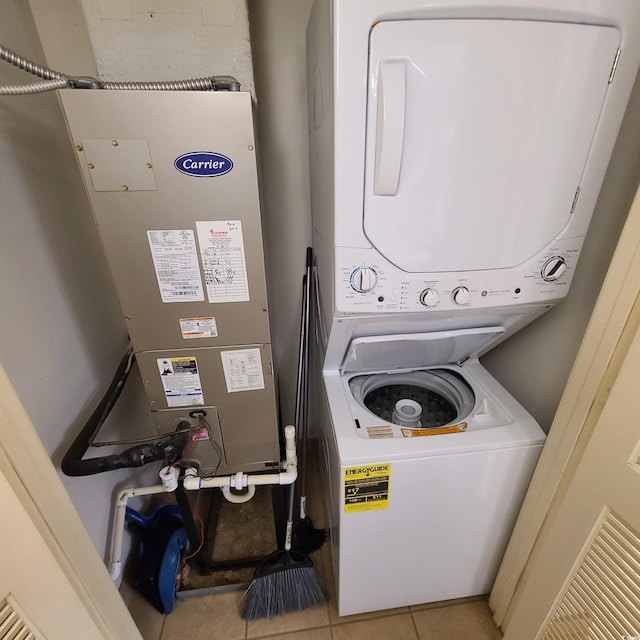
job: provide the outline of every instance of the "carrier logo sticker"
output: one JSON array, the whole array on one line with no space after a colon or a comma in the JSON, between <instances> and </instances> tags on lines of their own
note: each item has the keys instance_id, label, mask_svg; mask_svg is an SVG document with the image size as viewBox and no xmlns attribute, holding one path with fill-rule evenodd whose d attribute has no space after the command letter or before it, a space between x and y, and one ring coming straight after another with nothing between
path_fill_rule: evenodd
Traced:
<instances>
[{"instance_id":1,"label":"carrier logo sticker","mask_svg":"<svg viewBox=\"0 0 640 640\"><path fill-rule=\"evenodd\" d=\"M181 155L175 160L174 165L177 170L187 175L198 177L211 177L223 175L231 171L233 167L233 163L230 158L218 153L200 151L202 152L191 152Z\"/></svg>"},{"instance_id":2,"label":"carrier logo sticker","mask_svg":"<svg viewBox=\"0 0 640 640\"><path fill-rule=\"evenodd\" d=\"M415 437L432 436L455 433L458 433L466 431L468 424L465 422L462 423L445 427L440 427L421 429L402 428L401 430L404 437Z\"/></svg>"},{"instance_id":3,"label":"carrier logo sticker","mask_svg":"<svg viewBox=\"0 0 640 640\"><path fill-rule=\"evenodd\" d=\"M389 493L391 469L391 463L381 463L376 464L344 468L344 509L345 513L350 513L366 511L387 509L389 505Z\"/></svg>"}]
</instances>

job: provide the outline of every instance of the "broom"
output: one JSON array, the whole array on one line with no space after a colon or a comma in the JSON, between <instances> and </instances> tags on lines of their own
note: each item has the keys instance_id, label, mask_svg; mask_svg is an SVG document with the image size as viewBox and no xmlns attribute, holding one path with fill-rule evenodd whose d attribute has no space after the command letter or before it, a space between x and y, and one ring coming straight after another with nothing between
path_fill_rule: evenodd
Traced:
<instances>
[{"instance_id":1,"label":"broom","mask_svg":"<svg viewBox=\"0 0 640 640\"><path fill-rule=\"evenodd\" d=\"M295 487L292 483L289 492L288 515L284 550L276 552L264 560L256 569L253 580L246 593L245 606L242 615L243 620L252 620L262 618L269 618L304 609L323 603L326 599L310 559L302 553L292 549L292 537Z\"/></svg>"},{"instance_id":2,"label":"broom","mask_svg":"<svg viewBox=\"0 0 640 640\"><path fill-rule=\"evenodd\" d=\"M301 551L292 549L295 494L295 482L289 486L287 520L284 550L276 552L265 559L256 569L253 579L245 595L245 604L241 618L248 620L273 617L311 607L325 602L326 598L309 557ZM306 275L303 281L303 306L298 363L295 416L298 427L302 419L301 403L305 362L305 327L308 323L308 293L307 287L309 280ZM310 263L310 249L307 249L307 264Z\"/></svg>"}]
</instances>

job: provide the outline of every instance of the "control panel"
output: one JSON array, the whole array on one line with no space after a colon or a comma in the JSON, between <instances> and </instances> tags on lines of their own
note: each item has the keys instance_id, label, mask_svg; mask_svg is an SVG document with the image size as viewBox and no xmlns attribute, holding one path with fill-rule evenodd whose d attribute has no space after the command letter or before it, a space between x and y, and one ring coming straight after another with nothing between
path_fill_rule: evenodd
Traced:
<instances>
[{"instance_id":1,"label":"control panel","mask_svg":"<svg viewBox=\"0 0 640 640\"><path fill-rule=\"evenodd\" d=\"M373 249L336 248L336 310L344 313L421 312L432 310L453 310L463 308L484 308L556 300L567 294L584 238L572 238L555 242L526 263L512 268L466 272L434 273L407 273L388 262Z\"/></svg>"}]
</instances>

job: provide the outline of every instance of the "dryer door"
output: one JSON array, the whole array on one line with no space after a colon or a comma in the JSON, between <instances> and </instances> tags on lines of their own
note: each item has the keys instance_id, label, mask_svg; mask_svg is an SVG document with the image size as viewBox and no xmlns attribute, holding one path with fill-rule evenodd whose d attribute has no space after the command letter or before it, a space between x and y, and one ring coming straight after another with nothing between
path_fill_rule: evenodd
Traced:
<instances>
[{"instance_id":1,"label":"dryer door","mask_svg":"<svg viewBox=\"0 0 640 640\"><path fill-rule=\"evenodd\" d=\"M620 43L620 33L613 27L542 21L450 19L380 22L371 29L370 44L365 192L364 197L364 231L371 243L392 263L408 272L446 272L514 267L533 256L567 227L607 91L612 65Z\"/></svg>"}]
</instances>

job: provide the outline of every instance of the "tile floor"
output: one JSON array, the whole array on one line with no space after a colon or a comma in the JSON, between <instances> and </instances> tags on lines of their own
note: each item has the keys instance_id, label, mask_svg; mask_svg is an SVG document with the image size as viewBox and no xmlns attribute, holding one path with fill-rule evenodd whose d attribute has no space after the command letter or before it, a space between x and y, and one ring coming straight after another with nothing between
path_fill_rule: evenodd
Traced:
<instances>
[{"instance_id":1,"label":"tile floor","mask_svg":"<svg viewBox=\"0 0 640 640\"><path fill-rule=\"evenodd\" d=\"M172 613L165 617L155 611L136 593L131 591L124 596L144 640L236 640L269 638L273 640L499 640L502 636L493 623L485 598L480 598L418 606L339 618L334 601L330 598L327 604L276 618L246 622L241 619L239 612L242 605L243 591L236 591L178 600Z\"/></svg>"},{"instance_id":2,"label":"tile floor","mask_svg":"<svg viewBox=\"0 0 640 640\"><path fill-rule=\"evenodd\" d=\"M275 640L498 640L502 637L493 622L486 597L482 597L423 605L343 617L339 617L335 600L330 546L327 542L322 549L311 556L317 573L328 596L328 603L273 619L244 622L240 616L244 590L220 591L210 595L178 599L171 614L164 616L158 613L128 584L123 583L121 594L145 640L238 640L268 638ZM317 457L309 467L310 482L309 503L310 515L316 527L327 526L320 487Z\"/></svg>"}]
</instances>

